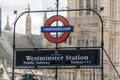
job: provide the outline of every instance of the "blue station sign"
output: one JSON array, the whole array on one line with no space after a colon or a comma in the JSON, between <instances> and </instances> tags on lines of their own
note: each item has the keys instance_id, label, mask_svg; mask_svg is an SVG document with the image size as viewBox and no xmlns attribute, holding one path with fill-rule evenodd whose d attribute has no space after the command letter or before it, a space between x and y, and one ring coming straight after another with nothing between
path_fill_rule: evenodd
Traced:
<instances>
[{"instance_id":1,"label":"blue station sign","mask_svg":"<svg viewBox=\"0 0 120 80\"><path fill-rule=\"evenodd\" d=\"M47 27L43 26L45 27L41 27L41 32L73 32L73 26L66 26L68 27L64 26L53 26Z\"/></svg>"}]
</instances>

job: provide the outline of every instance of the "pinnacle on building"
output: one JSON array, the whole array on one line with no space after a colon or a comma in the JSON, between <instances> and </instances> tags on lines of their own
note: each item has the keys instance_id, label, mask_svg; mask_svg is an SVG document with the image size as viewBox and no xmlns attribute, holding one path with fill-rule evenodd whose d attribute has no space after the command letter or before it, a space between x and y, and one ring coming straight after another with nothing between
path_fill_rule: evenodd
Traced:
<instances>
[{"instance_id":1,"label":"pinnacle on building","mask_svg":"<svg viewBox=\"0 0 120 80\"><path fill-rule=\"evenodd\" d=\"M27 13L26 22L26 35L29 36L31 35L31 18L30 13ZM27 10L30 11L30 6L29 4Z\"/></svg>"},{"instance_id":2,"label":"pinnacle on building","mask_svg":"<svg viewBox=\"0 0 120 80\"><path fill-rule=\"evenodd\" d=\"M9 16L7 16L7 22L5 27L4 30L8 31L12 31L9 23Z\"/></svg>"}]
</instances>

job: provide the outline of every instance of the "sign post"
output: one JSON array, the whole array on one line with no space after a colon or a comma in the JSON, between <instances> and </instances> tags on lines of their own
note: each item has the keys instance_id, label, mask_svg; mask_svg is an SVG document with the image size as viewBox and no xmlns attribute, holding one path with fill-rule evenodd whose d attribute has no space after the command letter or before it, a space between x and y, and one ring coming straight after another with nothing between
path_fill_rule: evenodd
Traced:
<instances>
[{"instance_id":1,"label":"sign post","mask_svg":"<svg viewBox=\"0 0 120 80\"><path fill-rule=\"evenodd\" d=\"M48 11L50 10L36 11L26 11L20 14L16 19L14 23L13 38L13 61L12 76L12 80L14 80L14 74L15 64L18 68L20 64L22 67L23 63L26 64L28 70L29 68L29 66L34 66L32 65L27 65L27 63L25 62L21 62L23 60L21 59L22 57L24 58L26 58L26 56L30 56L29 49L27 50L28 52L24 52L24 48L23 51L23 52L22 51L18 52L20 51L17 51L16 44L16 36L15 38L16 34L15 36L16 30L16 25L18 21L21 16L27 13L37 13L52 12L57 12L57 15L50 18L51 20L51 18L55 19L53 21L49 21L49 20L48 18L48 23L47 21L44 27L46 28L43 28L43 31L46 36L46 38L50 41L54 43L56 43L56 51L59 53L58 43L60 43L67 39L67 38L69 35L71 31L72 33L73 29L68 23L69 22L65 20L68 20L63 17L59 15L58 16L58 11L64 12L67 11L67 12L72 11L86 11L88 10L94 12L96 15L97 13L97 15L100 20L101 26L102 26L101 29L101 47L100 45L101 51L101 55L100 59L101 63L100 69L101 67L101 80L105 79L103 78L104 76L103 71L104 73L103 69L104 71L103 66L103 48L104 44L103 39L103 21L100 15L95 11L91 9L74 9L62 10L58 10L58 1L60 0L57 0L57 10L52 10ZM57 33L62 31L64 33L63 35L59 37L58 34L56 38L53 38L50 34L50 33L55 32ZM90 54L92 55L90 58L86 53L85 51L85 55L89 57L85 57L83 58L86 59L92 60L92 58L91 58L93 55L96 60L95 55L96 55L97 58L98 56L98 62L99 60L99 56L98 52L97 54L94 55ZM62 59L64 59L65 56L67 56L66 53L70 56L70 55L72 56L79 55L76 53L74 54L76 55L70 54L66 52L65 51L65 55L64 52L61 56L63 56L63 58L61 57L59 58ZM57 27L57 28L56 27L56 26L52 26L54 27L52 28L51 24L55 21L57 21ZM58 21L60 21L65 25L63 26L58 26ZM36 54L35 56L33 53L32 55L36 57L36 56L37 55L38 55L38 57L41 57L41 54L39 54L34 53ZM56 74L55 76L56 80L57 80L57 66L56 67ZM59 63L59 66L64 65L65 65L64 62L63 63ZM21 61L17 60L18 58L19 60L18 55L21 56L21 57L20 56ZM71 65L71 61L70 60L68 64L67 62L67 65ZM80 63L82 64L77 64L79 65L83 65L86 63ZM22 55L18 54L21 53L22 53L25 53L24 54ZM52 30L50 29L57 29L57 30ZM32 50L34 51L32 52L34 52L36 48ZM44 55L48 55L46 52ZM94 47L90 48L90 49L94 49L92 48ZM56 17L56 19L53 18ZM80 54L82 54L81 51ZM87 52L88 54L90 53L88 52ZM56 62L54 64L56 65L58 64L55 64ZM52 55L51 53L49 54ZM32 57L31 60L33 59ZM35 57L34 60L36 59ZM38 63L37 65L39 66ZM51 52L53 51L49 51ZM49 62L51 63L51 61ZM31 62L30 64L32 64ZM49 64L51 65L53 64ZM62 27L64 28L61 28ZM71 52L72 53L73 51ZM77 51L74 51L75 52ZM61 55L61 52L60 53ZM15 62L17 63L14 63ZM90 66L90 63L89 64Z\"/></svg>"}]
</instances>

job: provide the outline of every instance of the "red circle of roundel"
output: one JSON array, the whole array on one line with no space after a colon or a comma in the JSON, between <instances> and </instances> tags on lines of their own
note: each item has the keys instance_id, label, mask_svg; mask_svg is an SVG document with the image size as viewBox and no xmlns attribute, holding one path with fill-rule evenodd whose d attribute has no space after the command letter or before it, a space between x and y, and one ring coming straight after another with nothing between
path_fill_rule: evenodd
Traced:
<instances>
[{"instance_id":1,"label":"red circle of roundel","mask_svg":"<svg viewBox=\"0 0 120 80\"><path fill-rule=\"evenodd\" d=\"M56 38L55 38L51 36L50 32L45 32L44 34L48 41L49 40L51 42L56 43L60 43L66 40L70 33L71 32L64 32L60 37ZM58 15L59 16L55 15L57 16L53 16L48 19L45 24L45 27L49 27L54 21L60 21L65 25L63 26L67 26L65 27L69 26L69 21L68 23L67 19L62 16Z\"/></svg>"}]
</instances>

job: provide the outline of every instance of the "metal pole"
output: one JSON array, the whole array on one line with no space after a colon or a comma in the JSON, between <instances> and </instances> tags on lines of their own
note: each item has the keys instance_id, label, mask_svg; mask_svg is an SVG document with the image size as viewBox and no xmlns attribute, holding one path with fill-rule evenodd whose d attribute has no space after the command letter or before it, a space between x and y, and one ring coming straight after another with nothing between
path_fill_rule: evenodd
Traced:
<instances>
[{"instance_id":1,"label":"metal pole","mask_svg":"<svg viewBox=\"0 0 120 80\"><path fill-rule=\"evenodd\" d=\"M56 15L58 16L58 12L59 4L59 0L56 0L57 4L56 3L57 11ZM57 72L57 65L56 67L55 76L55 80L57 80L58 75ZM58 41L56 44L56 52L58 49ZM58 32L56 32L56 38L58 38ZM58 20L56 23L56 24L58 28Z\"/></svg>"},{"instance_id":2,"label":"metal pole","mask_svg":"<svg viewBox=\"0 0 120 80\"><path fill-rule=\"evenodd\" d=\"M93 80L95 80L95 67L93 65Z\"/></svg>"},{"instance_id":3,"label":"metal pole","mask_svg":"<svg viewBox=\"0 0 120 80\"><path fill-rule=\"evenodd\" d=\"M58 14L59 3L59 0L55 0L57 1L56 8L57 6L57 11L56 15L58 16L59 12ZM56 44L56 51L58 48L58 41ZM58 19L56 22L56 26L58 27ZM58 38L58 32L56 32L56 38Z\"/></svg>"},{"instance_id":4,"label":"metal pole","mask_svg":"<svg viewBox=\"0 0 120 80\"><path fill-rule=\"evenodd\" d=\"M15 29L16 21L15 23L14 21L14 26L13 39L13 62L12 75L12 80L14 80L14 59L15 47ZM17 11L15 9L14 14L16 14L16 15L15 22L17 18Z\"/></svg>"},{"instance_id":5,"label":"metal pole","mask_svg":"<svg viewBox=\"0 0 120 80\"><path fill-rule=\"evenodd\" d=\"M103 37L104 37L103 33L104 29L103 31L104 27L103 29L103 22L101 18L101 20L102 24L101 22L102 26L102 32L101 41L102 39L101 44L102 52L101 57L101 61L102 59L101 64L101 80L104 80L104 68L103 59L104 61L103 54L104 45L104 41Z\"/></svg>"}]
</instances>

